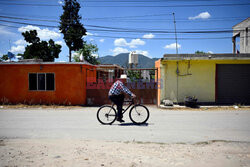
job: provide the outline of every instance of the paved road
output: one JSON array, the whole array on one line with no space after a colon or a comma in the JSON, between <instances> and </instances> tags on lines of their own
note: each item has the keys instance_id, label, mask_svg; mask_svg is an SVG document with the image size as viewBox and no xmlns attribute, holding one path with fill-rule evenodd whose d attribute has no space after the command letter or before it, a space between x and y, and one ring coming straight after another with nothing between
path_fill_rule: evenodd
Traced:
<instances>
[{"instance_id":1,"label":"paved road","mask_svg":"<svg viewBox=\"0 0 250 167\"><path fill-rule=\"evenodd\" d=\"M87 139L114 141L136 141L153 142L176 143L193 143L211 140L245 141L250 142L250 111L210 111L180 111L159 109L155 107L149 107L151 115L147 126L139 126L133 125L130 121L127 112L124 116L127 123L123 124L115 123L111 126L107 125L106 126L102 125L97 121L96 116L97 107L84 107L83 108L65 109L26 109L0 109L0 138L23 138L27 139L34 138L48 138L52 139L56 138L71 139Z\"/></svg>"}]
</instances>

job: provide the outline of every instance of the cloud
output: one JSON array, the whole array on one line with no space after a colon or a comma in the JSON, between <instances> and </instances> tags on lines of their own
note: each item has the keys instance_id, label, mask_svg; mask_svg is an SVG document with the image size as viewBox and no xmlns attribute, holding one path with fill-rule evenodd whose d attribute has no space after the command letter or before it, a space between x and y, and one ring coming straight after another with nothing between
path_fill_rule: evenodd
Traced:
<instances>
[{"instance_id":1,"label":"cloud","mask_svg":"<svg viewBox=\"0 0 250 167\"><path fill-rule=\"evenodd\" d=\"M127 53L130 51L127 49L119 47L117 47L115 48L112 50L111 50L113 53L113 55L117 55L121 53Z\"/></svg>"},{"instance_id":2,"label":"cloud","mask_svg":"<svg viewBox=\"0 0 250 167\"><path fill-rule=\"evenodd\" d=\"M40 29L40 28L36 26L29 25L27 26L23 27L25 26L23 26L19 28L18 29L19 32L23 32L31 30L36 30L38 34L38 37L42 40L57 39L61 37L61 34L59 33L55 30L49 30L48 28L42 29Z\"/></svg>"},{"instance_id":3,"label":"cloud","mask_svg":"<svg viewBox=\"0 0 250 167\"><path fill-rule=\"evenodd\" d=\"M124 47L137 48L138 45L145 45L145 41L144 41L140 39L134 39L130 41L132 42L127 42L126 39L122 38L118 38L120 39L116 39L114 42L114 44L115 46Z\"/></svg>"},{"instance_id":4,"label":"cloud","mask_svg":"<svg viewBox=\"0 0 250 167\"><path fill-rule=\"evenodd\" d=\"M86 36L91 36L95 35L95 36L99 34L95 33L94 34L89 32L86 32Z\"/></svg>"},{"instance_id":5,"label":"cloud","mask_svg":"<svg viewBox=\"0 0 250 167\"><path fill-rule=\"evenodd\" d=\"M21 45L17 45L19 46L12 46L10 50L8 51L15 53L23 53L25 50L25 46Z\"/></svg>"},{"instance_id":6,"label":"cloud","mask_svg":"<svg viewBox=\"0 0 250 167\"><path fill-rule=\"evenodd\" d=\"M143 38L147 39L151 39L155 37L156 36L151 33L143 35Z\"/></svg>"},{"instance_id":7,"label":"cloud","mask_svg":"<svg viewBox=\"0 0 250 167\"><path fill-rule=\"evenodd\" d=\"M61 6L63 3L63 1L59 0L58 1L58 2Z\"/></svg>"},{"instance_id":8,"label":"cloud","mask_svg":"<svg viewBox=\"0 0 250 167\"><path fill-rule=\"evenodd\" d=\"M12 46L10 50L8 51L15 53L23 53L25 51L25 47L30 43L28 43L24 40L22 39L20 39L14 42L14 44L18 46Z\"/></svg>"},{"instance_id":9,"label":"cloud","mask_svg":"<svg viewBox=\"0 0 250 167\"><path fill-rule=\"evenodd\" d=\"M137 46L138 45L142 45L140 46L145 45L145 42L140 39L134 39L129 43L128 44L130 48L136 48Z\"/></svg>"},{"instance_id":10,"label":"cloud","mask_svg":"<svg viewBox=\"0 0 250 167\"><path fill-rule=\"evenodd\" d=\"M152 58L149 56L149 52L147 51L140 50L136 50L137 55L138 54L142 54L142 55Z\"/></svg>"},{"instance_id":11,"label":"cloud","mask_svg":"<svg viewBox=\"0 0 250 167\"><path fill-rule=\"evenodd\" d=\"M66 46L65 42L63 41L58 40L60 41L55 41L55 44L58 44L62 46Z\"/></svg>"},{"instance_id":12,"label":"cloud","mask_svg":"<svg viewBox=\"0 0 250 167\"><path fill-rule=\"evenodd\" d=\"M127 46L127 41L123 38L118 38L120 39L115 39L114 44L116 46Z\"/></svg>"},{"instance_id":13,"label":"cloud","mask_svg":"<svg viewBox=\"0 0 250 167\"><path fill-rule=\"evenodd\" d=\"M212 51L208 51L209 54L213 54L213 52Z\"/></svg>"},{"instance_id":14,"label":"cloud","mask_svg":"<svg viewBox=\"0 0 250 167\"><path fill-rule=\"evenodd\" d=\"M93 34L89 32L86 32L87 37L88 36L92 36Z\"/></svg>"},{"instance_id":15,"label":"cloud","mask_svg":"<svg viewBox=\"0 0 250 167\"><path fill-rule=\"evenodd\" d=\"M207 19L211 17L211 15L207 12L203 12L198 15L193 17L189 17L188 19L190 20L203 19Z\"/></svg>"},{"instance_id":16,"label":"cloud","mask_svg":"<svg viewBox=\"0 0 250 167\"><path fill-rule=\"evenodd\" d=\"M14 44L19 45L27 45L28 44L25 40L21 39L16 41L15 40Z\"/></svg>"},{"instance_id":17,"label":"cloud","mask_svg":"<svg viewBox=\"0 0 250 167\"><path fill-rule=\"evenodd\" d=\"M98 54L93 54L91 55L97 58L99 57Z\"/></svg>"},{"instance_id":18,"label":"cloud","mask_svg":"<svg viewBox=\"0 0 250 167\"><path fill-rule=\"evenodd\" d=\"M5 28L0 26L0 35L16 35L16 34L6 29Z\"/></svg>"},{"instance_id":19,"label":"cloud","mask_svg":"<svg viewBox=\"0 0 250 167\"><path fill-rule=\"evenodd\" d=\"M172 44L167 45L163 48L168 49L176 49L176 43L172 43ZM177 44L177 48L181 48L181 45L179 44Z\"/></svg>"},{"instance_id":20,"label":"cloud","mask_svg":"<svg viewBox=\"0 0 250 167\"><path fill-rule=\"evenodd\" d=\"M102 44L103 43L105 39L101 39L99 40Z\"/></svg>"},{"instance_id":21,"label":"cloud","mask_svg":"<svg viewBox=\"0 0 250 167\"><path fill-rule=\"evenodd\" d=\"M131 51L125 48L119 47L117 47L112 50L110 51L113 52L114 57L115 56L121 53L128 53ZM149 56L149 52L144 50L134 50L136 54L142 54L143 55L152 58Z\"/></svg>"}]
</instances>

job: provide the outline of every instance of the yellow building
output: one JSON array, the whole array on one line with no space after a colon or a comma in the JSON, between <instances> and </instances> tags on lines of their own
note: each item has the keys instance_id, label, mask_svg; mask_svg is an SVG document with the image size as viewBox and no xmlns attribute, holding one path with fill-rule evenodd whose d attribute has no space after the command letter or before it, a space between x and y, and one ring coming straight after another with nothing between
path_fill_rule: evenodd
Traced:
<instances>
[{"instance_id":1,"label":"yellow building","mask_svg":"<svg viewBox=\"0 0 250 167\"><path fill-rule=\"evenodd\" d=\"M186 54L165 54L163 58L156 61L155 66L158 70L158 74L161 84L161 88L158 89L158 105L165 99L171 100L175 103L183 103L186 96L194 96L198 99L198 103L223 104L250 104L250 54L206 54L202 55Z\"/></svg>"}]
</instances>

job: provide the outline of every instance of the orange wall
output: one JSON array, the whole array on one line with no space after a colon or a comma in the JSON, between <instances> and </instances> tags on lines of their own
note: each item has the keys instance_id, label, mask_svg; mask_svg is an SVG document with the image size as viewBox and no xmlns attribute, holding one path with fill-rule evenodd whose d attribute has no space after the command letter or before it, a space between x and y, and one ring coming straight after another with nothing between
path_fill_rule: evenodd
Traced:
<instances>
[{"instance_id":1,"label":"orange wall","mask_svg":"<svg viewBox=\"0 0 250 167\"><path fill-rule=\"evenodd\" d=\"M51 104L74 105L82 105L86 104L86 87L87 69L91 68L95 68L95 66L75 64L0 64L0 104L5 99L6 102L13 104L21 103L30 104ZM55 91L30 91L28 85L29 87L28 74L31 73L55 73ZM91 73L87 76L96 75L93 73Z\"/></svg>"},{"instance_id":2,"label":"orange wall","mask_svg":"<svg viewBox=\"0 0 250 167\"><path fill-rule=\"evenodd\" d=\"M160 59L156 61L155 62L155 68L158 69L158 78L156 78L158 82L161 82L161 73L160 69L161 59ZM160 89L158 86L157 93L157 104L159 107L160 103Z\"/></svg>"}]
</instances>

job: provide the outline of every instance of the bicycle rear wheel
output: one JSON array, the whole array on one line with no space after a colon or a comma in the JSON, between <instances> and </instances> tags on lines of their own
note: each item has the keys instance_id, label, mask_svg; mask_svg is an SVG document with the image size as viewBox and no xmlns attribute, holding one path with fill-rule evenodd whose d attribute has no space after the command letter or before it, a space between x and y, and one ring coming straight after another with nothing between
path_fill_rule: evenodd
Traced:
<instances>
[{"instance_id":1,"label":"bicycle rear wheel","mask_svg":"<svg viewBox=\"0 0 250 167\"><path fill-rule=\"evenodd\" d=\"M142 124L146 123L149 118L149 110L147 109L148 108L142 105L138 104L136 105L134 105L131 109L129 113L129 116L132 122L136 124Z\"/></svg>"},{"instance_id":2,"label":"bicycle rear wheel","mask_svg":"<svg viewBox=\"0 0 250 167\"><path fill-rule=\"evenodd\" d=\"M115 121L117 116L116 111L113 107L105 105L106 106L101 106L97 112L97 118L100 123L106 125L110 125Z\"/></svg>"}]
</instances>

